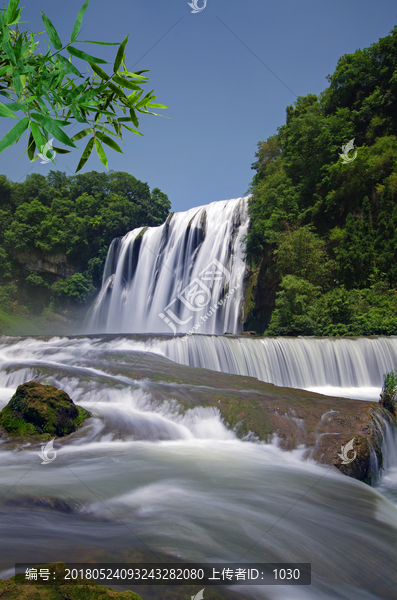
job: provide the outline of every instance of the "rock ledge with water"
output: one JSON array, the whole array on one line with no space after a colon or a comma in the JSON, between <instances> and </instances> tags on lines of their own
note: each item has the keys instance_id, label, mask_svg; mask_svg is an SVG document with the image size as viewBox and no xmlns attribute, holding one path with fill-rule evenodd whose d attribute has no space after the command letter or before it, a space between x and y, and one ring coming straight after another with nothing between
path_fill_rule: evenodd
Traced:
<instances>
[{"instance_id":1,"label":"rock ledge with water","mask_svg":"<svg viewBox=\"0 0 397 600\"><path fill-rule=\"evenodd\" d=\"M147 377L160 382L173 382L169 394L163 389L158 395L152 390L153 404L161 405L165 400L178 402L181 414L198 406L217 408L225 425L235 432L237 438L269 443L274 437L282 449L290 451L300 447L304 450L304 457L329 466L344 474L369 484L376 480L381 470L383 461L382 444L386 428L397 426L397 416L378 402L327 396L301 389L282 387L260 381L252 377L229 374L171 363L165 358L152 355L148 365L139 364L139 368L117 364L117 372L137 380ZM172 376L170 372L170 364L172 364Z\"/></svg>"},{"instance_id":2,"label":"rock ledge with water","mask_svg":"<svg viewBox=\"0 0 397 600\"><path fill-rule=\"evenodd\" d=\"M82 424L84 420L90 417L90 413L83 408L76 405L66 392L51 385L43 385L35 381L30 381L19 386L10 400L0 413L0 438L10 440L18 438L27 439L38 438L43 441L55 437L63 437L76 431Z\"/></svg>"}]
</instances>

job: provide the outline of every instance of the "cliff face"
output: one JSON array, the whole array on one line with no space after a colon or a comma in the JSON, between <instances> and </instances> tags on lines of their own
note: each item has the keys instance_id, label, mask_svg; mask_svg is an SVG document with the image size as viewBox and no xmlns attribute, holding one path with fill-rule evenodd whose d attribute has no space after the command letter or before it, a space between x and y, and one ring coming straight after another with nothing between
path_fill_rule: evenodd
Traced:
<instances>
[{"instance_id":1,"label":"cliff face","mask_svg":"<svg viewBox=\"0 0 397 600\"><path fill-rule=\"evenodd\" d=\"M272 275L269 267L274 263L271 255L270 246L266 248L263 259L258 267L254 270L248 263L245 272L243 294L244 292L244 330L253 330L262 335L270 321L272 312L274 308L276 295L277 283Z\"/></svg>"},{"instance_id":2,"label":"cliff face","mask_svg":"<svg viewBox=\"0 0 397 600\"><path fill-rule=\"evenodd\" d=\"M79 268L76 266L69 263L65 253L53 254L43 254L36 251L15 251L11 253L13 258L19 262L24 269L30 272L36 272L40 274L52 274L64 278L69 277L79 272Z\"/></svg>"}]
</instances>

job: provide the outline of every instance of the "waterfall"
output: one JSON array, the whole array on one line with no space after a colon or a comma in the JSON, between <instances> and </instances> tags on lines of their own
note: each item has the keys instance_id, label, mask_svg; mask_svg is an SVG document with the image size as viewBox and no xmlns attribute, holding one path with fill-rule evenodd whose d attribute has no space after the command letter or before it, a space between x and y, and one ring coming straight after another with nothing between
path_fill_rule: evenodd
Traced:
<instances>
[{"instance_id":1,"label":"waterfall","mask_svg":"<svg viewBox=\"0 0 397 600\"><path fill-rule=\"evenodd\" d=\"M247 198L237 198L191 209L185 212L171 214L162 226L135 229L122 238L113 241L109 249L104 270L102 288L96 301L88 328L88 332L141 333L201 333L210 334L237 333L242 330L243 314L243 279L245 267L242 240L248 229Z\"/></svg>"}]
</instances>

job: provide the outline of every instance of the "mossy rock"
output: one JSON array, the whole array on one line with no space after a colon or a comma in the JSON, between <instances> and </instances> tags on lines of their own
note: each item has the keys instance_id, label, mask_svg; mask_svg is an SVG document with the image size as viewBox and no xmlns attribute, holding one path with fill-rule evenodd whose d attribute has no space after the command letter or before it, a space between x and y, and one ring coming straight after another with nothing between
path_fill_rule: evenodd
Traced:
<instances>
[{"instance_id":1,"label":"mossy rock","mask_svg":"<svg viewBox=\"0 0 397 600\"><path fill-rule=\"evenodd\" d=\"M40 437L44 439L68 435L76 431L81 425L85 419L92 415L85 409L76 405L66 392L51 385L43 385L35 381L30 381L19 386L13 396L0 413L0 426L10 437Z\"/></svg>"},{"instance_id":2,"label":"mossy rock","mask_svg":"<svg viewBox=\"0 0 397 600\"><path fill-rule=\"evenodd\" d=\"M55 578L52 585L40 584L40 582L30 584L22 583L17 583L19 576L15 576L8 580L0 580L0 600L119 600L141 600L140 596L131 591L119 592L96 583L90 580L82 580L72 584L65 584L63 577L66 568L65 564L60 562L43 565L37 565L35 569L45 568L49 569L51 573L55 573ZM23 581L26 575L22 575Z\"/></svg>"}]
</instances>

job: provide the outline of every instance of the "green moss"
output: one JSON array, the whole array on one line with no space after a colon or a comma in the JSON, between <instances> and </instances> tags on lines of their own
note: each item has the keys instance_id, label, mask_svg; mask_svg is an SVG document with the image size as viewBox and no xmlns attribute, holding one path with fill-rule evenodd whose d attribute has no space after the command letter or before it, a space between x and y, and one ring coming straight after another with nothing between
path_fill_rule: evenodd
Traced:
<instances>
[{"instance_id":1,"label":"green moss","mask_svg":"<svg viewBox=\"0 0 397 600\"><path fill-rule=\"evenodd\" d=\"M87 410L81 407L76 405L76 407L78 411L78 415L73 421L73 423L77 429L80 427L85 419L90 417L91 415Z\"/></svg>"},{"instance_id":2,"label":"green moss","mask_svg":"<svg viewBox=\"0 0 397 600\"><path fill-rule=\"evenodd\" d=\"M8 580L0 580L0 594L1 600L119 600L141 600L140 596L131 591L118 592L110 588L105 587L91 580L78 578L77 583L69 584L65 584L64 576L66 568L65 563L51 563L44 565L37 565L35 569L46 568L55 574L53 585L40 585L40 583L32 582L33 585L22 583L25 579L25 574L16 575Z\"/></svg>"},{"instance_id":3,"label":"green moss","mask_svg":"<svg viewBox=\"0 0 397 600\"><path fill-rule=\"evenodd\" d=\"M86 418L90 416L89 412L82 408L75 405L70 397L64 392L51 385L44 385L32 381L18 386L14 395L0 413L0 425L11 437L23 437L38 436L42 439L47 439L51 437L60 437L72 433L78 429Z\"/></svg>"},{"instance_id":4,"label":"green moss","mask_svg":"<svg viewBox=\"0 0 397 600\"><path fill-rule=\"evenodd\" d=\"M140 239L141 238L142 238L146 231L147 231L148 227L143 227L143 228L140 233L139 233L135 239L135 241Z\"/></svg>"}]
</instances>

